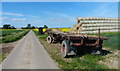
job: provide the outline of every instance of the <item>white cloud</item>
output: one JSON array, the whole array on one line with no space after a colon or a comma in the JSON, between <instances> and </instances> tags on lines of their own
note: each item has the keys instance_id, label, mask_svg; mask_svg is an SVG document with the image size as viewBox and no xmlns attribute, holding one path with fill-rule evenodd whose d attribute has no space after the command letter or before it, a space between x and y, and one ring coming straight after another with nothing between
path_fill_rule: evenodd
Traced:
<instances>
[{"instance_id":1,"label":"white cloud","mask_svg":"<svg viewBox=\"0 0 120 71\"><path fill-rule=\"evenodd\" d=\"M0 17L0 24L2 24L3 20L8 20L10 18L8 17Z\"/></svg>"},{"instance_id":2,"label":"white cloud","mask_svg":"<svg viewBox=\"0 0 120 71\"><path fill-rule=\"evenodd\" d=\"M18 14L10 13L5 13L5 12L3 13L8 15L8 16L3 18L5 19L4 22L10 22L12 26L13 25L17 27L20 26L25 26L29 23L31 23L31 25L38 26L48 25L50 27L67 27L71 26L76 23L76 18L70 15L65 14L63 13L59 13L47 12L43 13L48 16L45 18L37 16L31 15L26 15L20 14L16 13ZM9 19L6 18L9 17ZM9 16L10 15L12 16Z\"/></svg>"},{"instance_id":3,"label":"white cloud","mask_svg":"<svg viewBox=\"0 0 120 71\"><path fill-rule=\"evenodd\" d=\"M2 21L3 20L9 19L9 17L2 17Z\"/></svg>"},{"instance_id":4,"label":"white cloud","mask_svg":"<svg viewBox=\"0 0 120 71\"><path fill-rule=\"evenodd\" d=\"M2 17L3 21L5 19L9 19L9 17Z\"/></svg>"},{"instance_id":5,"label":"white cloud","mask_svg":"<svg viewBox=\"0 0 120 71\"><path fill-rule=\"evenodd\" d=\"M2 15L6 15L17 16L25 16L23 14L15 13L5 12L1 12L3 13L0 13Z\"/></svg>"},{"instance_id":6,"label":"white cloud","mask_svg":"<svg viewBox=\"0 0 120 71\"><path fill-rule=\"evenodd\" d=\"M29 15L29 17L35 18L39 18L39 16L37 16Z\"/></svg>"},{"instance_id":7,"label":"white cloud","mask_svg":"<svg viewBox=\"0 0 120 71\"><path fill-rule=\"evenodd\" d=\"M5 19L9 19L9 17L0 17L0 19L4 20Z\"/></svg>"},{"instance_id":8,"label":"white cloud","mask_svg":"<svg viewBox=\"0 0 120 71\"><path fill-rule=\"evenodd\" d=\"M25 21L27 19L25 18L12 18L11 21Z\"/></svg>"}]
</instances>

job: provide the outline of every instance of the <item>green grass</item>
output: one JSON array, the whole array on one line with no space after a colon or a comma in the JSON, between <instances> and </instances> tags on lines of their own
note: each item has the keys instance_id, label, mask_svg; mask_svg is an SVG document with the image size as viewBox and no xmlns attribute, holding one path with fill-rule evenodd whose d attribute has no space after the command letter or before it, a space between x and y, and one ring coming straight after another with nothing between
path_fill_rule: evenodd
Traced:
<instances>
[{"instance_id":1,"label":"green grass","mask_svg":"<svg viewBox=\"0 0 120 71\"><path fill-rule=\"evenodd\" d=\"M3 30L1 31L0 32L0 36L4 37L3 36L9 35L13 33L17 33L22 31L24 30Z\"/></svg>"},{"instance_id":2,"label":"green grass","mask_svg":"<svg viewBox=\"0 0 120 71\"><path fill-rule=\"evenodd\" d=\"M119 47L119 42L120 38L119 40L120 33L116 32L111 32L107 33L101 33L101 36L106 37L108 37L108 40L105 40L103 44L103 47L109 48L113 50L117 50ZM96 34L88 34L91 35L98 35Z\"/></svg>"},{"instance_id":3,"label":"green grass","mask_svg":"<svg viewBox=\"0 0 120 71\"><path fill-rule=\"evenodd\" d=\"M48 35L46 34L42 35L39 35L39 38L42 45L43 43L43 45L52 58L58 63L60 68L63 69L107 69L109 68L104 65L102 65L98 63L99 61L104 59L103 56L99 55L86 54L82 56L78 56L67 58L62 58L61 54L60 53L60 44L58 43L54 43L50 44L45 41L47 40L45 40Z\"/></svg>"},{"instance_id":4,"label":"green grass","mask_svg":"<svg viewBox=\"0 0 120 71\"><path fill-rule=\"evenodd\" d=\"M0 52L0 63L6 58L9 53L10 52L6 53L2 53L2 55Z\"/></svg>"},{"instance_id":5,"label":"green grass","mask_svg":"<svg viewBox=\"0 0 120 71\"><path fill-rule=\"evenodd\" d=\"M118 49L119 42L118 35L119 34L111 34L106 37L109 37L109 39L103 43L103 46L109 48L113 49L114 50Z\"/></svg>"},{"instance_id":6,"label":"green grass","mask_svg":"<svg viewBox=\"0 0 120 71\"><path fill-rule=\"evenodd\" d=\"M35 33L38 37L39 35L38 31L33 30L34 34Z\"/></svg>"},{"instance_id":7,"label":"green grass","mask_svg":"<svg viewBox=\"0 0 120 71\"><path fill-rule=\"evenodd\" d=\"M46 39L48 35L46 34L42 34L44 35L40 35L40 39L46 40L44 39Z\"/></svg>"},{"instance_id":8,"label":"green grass","mask_svg":"<svg viewBox=\"0 0 120 71\"><path fill-rule=\"evenodd\" d=\"M46 39L48 35L46 34L41 34L40 37L42 39ZM37 37L38 35L39 37L39 35L38 31L35 31L33 30Z\"/></svg>"},{"instance_id":9,"label":"green grass","mask_svg":"<svg viewBox=\"0 0 120 71\"><path fill-rule=\"evenodd\" d=\"M119 46L118 47L119 43L119 37L120 33L116 32L112 32L114 33L108 33L102 34L102 36L107 37L109 37L108 40L104 41L103 46L107 48L109 48L113 50L118 50Z\"/></svg>"},{"instance_id":10,"label":"green grass","mask_svg":"<svg viewBox=\"0 0 120 71\"><path fill-rule=\"evenodd\" d=\"M23 30L25 31L13 32L11 34L7 34L7 35L0 38L1 42L0 40L0 43L7 43L16 41L20 39L25 35L27 34L29 30ZM9 31L8 30L8 32L9 32Z\"/></svg>"}]
</instances>

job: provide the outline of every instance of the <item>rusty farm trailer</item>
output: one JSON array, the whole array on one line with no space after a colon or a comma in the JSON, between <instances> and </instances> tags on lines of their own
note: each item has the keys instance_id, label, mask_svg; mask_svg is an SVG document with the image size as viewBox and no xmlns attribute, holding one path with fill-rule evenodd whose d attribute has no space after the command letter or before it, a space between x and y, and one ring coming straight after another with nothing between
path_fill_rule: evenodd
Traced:
<instances>
[{"instance_id":1,"label":"rusty farm trailer","mask_svg":"<svg viewBox=\"0 0 120 71\"><path fill-rule=\"evenodd\" d=\"M50 36L47 37L47 41L48 43L59 42L61 43L61 51L62 57L66 57L70 55L75 55L76 53L77 47L81 48L82 47L96 47L100 52L102 48L102 46L103 40L107 40L109 38L105 37L100 37L100 30L99 28L98 35L99 36L91 35L78 34L74 34L69 32L65 32L53 30L47 30L46 33Z\"/></svg>"}]
</instances>

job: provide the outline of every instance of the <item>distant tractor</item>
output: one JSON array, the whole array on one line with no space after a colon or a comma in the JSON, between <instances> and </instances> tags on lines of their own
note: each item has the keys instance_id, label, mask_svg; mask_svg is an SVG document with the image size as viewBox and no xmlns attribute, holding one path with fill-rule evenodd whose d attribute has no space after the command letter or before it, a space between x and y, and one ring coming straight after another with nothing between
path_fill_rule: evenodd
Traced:
<instances>
[{"instance_id":1,"label":"distant tractor","mask_svg":"<svg viewBox=\"0 0 120 71\"><path fill-rule=\"evenodd\" d=\"M39 34L43 34L43 27L39 27Z\"/></svg>"}]
</instances>

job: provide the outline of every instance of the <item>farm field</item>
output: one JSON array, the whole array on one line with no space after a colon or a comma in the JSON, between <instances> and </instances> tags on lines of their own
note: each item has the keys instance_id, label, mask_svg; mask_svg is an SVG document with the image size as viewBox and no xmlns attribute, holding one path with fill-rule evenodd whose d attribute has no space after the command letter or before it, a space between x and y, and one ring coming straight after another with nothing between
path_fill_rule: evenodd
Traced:
<instances>
[{"instance_id":1,"label":"farm field","mask_svg":"<svg viewBox=\"0 0 120 71\"><path fill-rule=\"evenodd\" d=\"M29 30L2 30L0 33L0 41L1 39L0 43L5 43L12 42L18 40L24 36L25 35L26 35Z\"/></svg>"},{"instance_id":2,"label":"farm field","mask_svg":"<svg viewBox=\"0 0 120 71\"><path fill-rule=\"evenodd\" d=\"M4 37L2 36L10 35L11 33L15 33L23 31L21 30L1 30L0 35L0 36Z\"/></svg>"},{"instance_id":3,"label":"farm field","mask_svg":"<svg viewBox=\"0 0 120 71\"><path fill-rule=\"evenodd\" d=\"M19 30L11 29L13 30L9 29L10 30L5 29L4 30L0 30L0 45L3 47L0 47L0 64L2 62L11 51L14 47L14 45L18 42L14 42L20 39L30 31L28 30Z\"/></svg>"},{"instance_id":4,"label":"farm field","mask_svg":"<svg viewBox=\"0 0 120 71\"><path fill-rule=\"evenodd\" d=\"M66 32L70 31L71 28L50 28L48 29L53 29L54 30L55 29L60 30L64 32ZM38 31L40 29L33 29L34 31ZM47 31L45 30L47 29L43 29L43 32Z\"/></svg>"},{"instance_id":5,"label":"farm field","mask_svg":"<svg viewBox=\"0 0 120 71\"><path fill-rule=\"evenodd\" d=\"M87 51L82 51L84 50L79 51L82 53L75 56L67 58L62 58L60 52L61 52L60 45L59 43L52 43L50 44L46 42L46 38L48 35L46 34L42 35L38 35L37 32L38 34L37 30L35 33L36 33L38 37L39 37L40 41L48 52L53 59L58 63L60 68L63 69L117 69L118 67L118 40L119 42L118 37L119 34L120 36L120 33L102 33L101 36L104 36L109 37L109 40L105 41L103 45L103 51L101 55L89 54L88 55ZM98 34L93 34L96 35ZM112 42L117 42L115 43ZM93 35L92 33L91 35Z\"/></svg>"}]
</instances>

